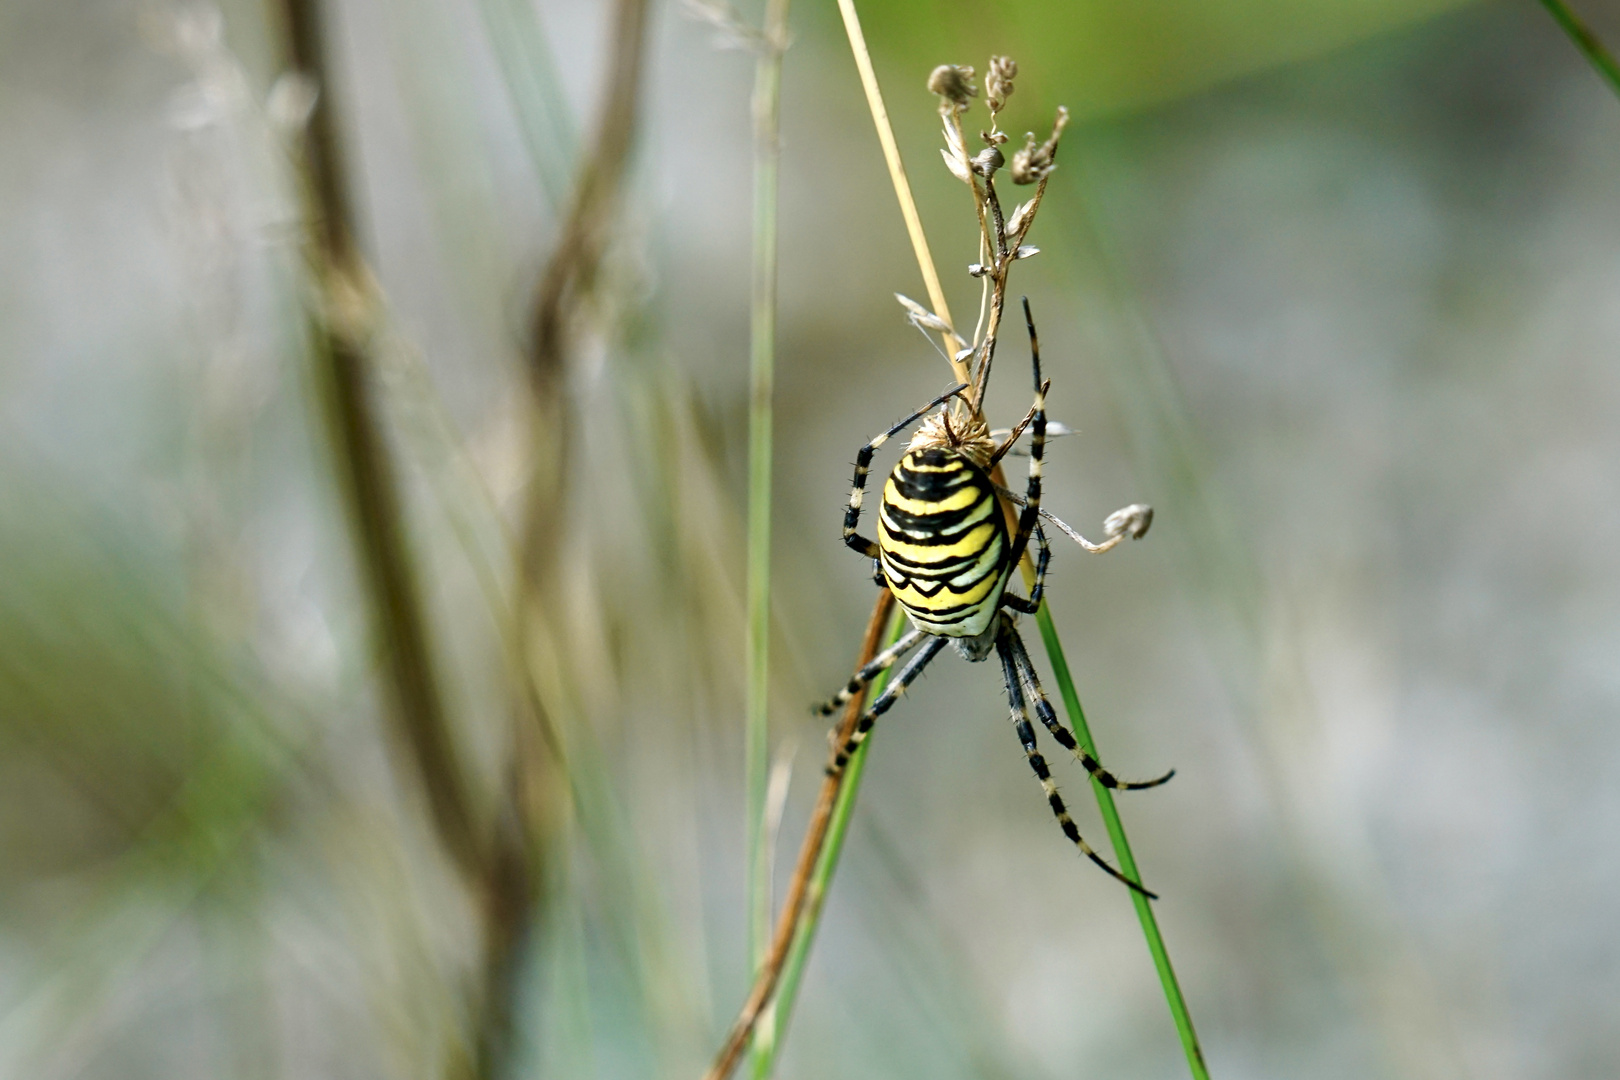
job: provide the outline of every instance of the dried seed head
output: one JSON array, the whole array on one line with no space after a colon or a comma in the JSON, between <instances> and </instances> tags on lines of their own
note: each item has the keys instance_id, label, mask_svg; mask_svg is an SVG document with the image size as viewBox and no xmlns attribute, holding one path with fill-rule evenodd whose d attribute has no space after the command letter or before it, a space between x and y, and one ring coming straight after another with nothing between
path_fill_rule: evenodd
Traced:
<instances>
[{"instance_id":1,"label":"dried seed head","mask_svg":"<svg viewBox=\"0 0 1620 1080\"><path fill-rule=\"evenodd\" d=\"M1037 145L1033 133L1026 134L1026 145L1013 155L1010 171L1014 182L1018 184L1031 184L1044 179L1054 167L1054 156L1063 131L1068 121L1067 108L1059 107L1052 133L1044 143Z\"/></svg>"},{"instance_id":2,"label":"dried seed head","mask_svg":"<svg viewBox=\"0 0 1620 1080\"><path fill-rule=\"evenodd\" d=\"M997 169L1001 168L1006 162L998 147L991 145L972 159L973 171L987 178L991 177Z\"/></svg>"},{"instance_id":3,"label":"dried seed head","mask_svg":"<svg viewBox=\"0 0 1620 1080\"><path fill-rule=\"evenodd\" d=\"M971 66L941 65L933 70L927 81L927 87L929 91L938 95L957 109L964 109L968 107L971 99L977 95L977 89L972 80L975 71Z\"/></svg>"},{"instance_id":4,"label":"dried seed head","mask_svg":"<svg viewBox=\"0 0 1620 1080\"><path fill-rule=\"evenodd\" d=\"M1026 136L1025 146L1014 153L1010 169L1014 183L1024 185L1036 182L1050 171L1051 164L1049 160L1043 161L1040 156L1041 148L1036 145L1033 132L1028 132Z\"/></svg>"},{"instance_id":5,"label":"dried seed head","mask_svg":"<svg viewBox=\"0 0 1620 1080\"><path fill-rule=\"evenodd\" d=\"M1144 504L1132 504L1109 515L1104 524L1105 531L1110 538L1126 535L1133 539L1139 539L1145 535L1152 523L1153 511L1151 507Z\"/></svg>"},{"instance_id":6,"label":"dried seed head","mask_svg":"<svg viewBox=\"0 0 1620 1080\"><path fill-rule=\"evenodd\" d=\"M992 56L986 78L987 105L992 115L1002 111L1014 90L1013 80L1017 74L1017 64L1012 58L1004 56Z\"/></svg>"}]
</instances>

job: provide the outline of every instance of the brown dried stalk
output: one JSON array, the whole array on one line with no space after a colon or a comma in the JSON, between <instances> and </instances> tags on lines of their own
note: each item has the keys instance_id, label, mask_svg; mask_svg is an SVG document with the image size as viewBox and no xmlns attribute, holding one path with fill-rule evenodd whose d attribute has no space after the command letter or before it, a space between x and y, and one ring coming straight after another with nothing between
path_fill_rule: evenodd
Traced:
<instances>
[{"instance_id":1,"label":"brown dried stalk","mask_svg":"<svg viewBox=\"0 0 1620 1080\"><path fill-rule=\"evenodd\" d=\"M809 882L824 845L836 798L847 773L841 770L824 778L793 872L768 953L751 990L723 1046L704 1080L726 1080L746 1046L758 1019L775 992L805 905ZM853 670L859 670L877 654L895 602L889 589L882 589L874 608ZM864 688L849 701L832 742L835 747L843 744L853 735L865 704L866 692Z\"/></svg>"},{"instance_id":2,"label":"brown dried stalk","mask_svg":"<svg viewBox=\"0 0 1620 1080\"><path fill-rule=\"evenodd\" d=\"M434 674L422 604L406 547L399 486L384 438L372 381L374 333L381 317L381 301L373 278L358 249L356 219L345 173L318 0L284 0L285 59L292 70L311 80L318 90L301 149L307 260L320 286L320 308L312 312L312 329L338 457L352 516L357 558L373 607L373 622L389 677L390 715L419 775L441 847L466 877L475 882L481 877L482 847L474 827L465 781Z\"/></svg>"},{"instance_id":3,"label":"brown dried stalk","mask_svg":"<svg viewBox=\"0 0 1620 1080\"><path fill-rule=\"evenodd\" d=\"M525 516L522 559L525 587L532 590L548 568L560 531L566 456L571 442L571 419L563 398L573 325L594 288L611 233L637 124L647 18L647 0L619 0L615 8L611 53L603 81L604 99L593 144L576 180L568 213L536 291L528 359L533 400L537 475L532 479Z\"/></svg>"},{"instance_id":4,"label":"brown dried stalk","mask_svg":"<svg viewBox=\"0 0 1620 1080\"><path fill-rule=\"evenodd\" d=\"M647 22L648 0L619 0L615 8L600 112L591 145L577 175L567 213L535 292L528 352L532 474L525 499L514 632L521 666L523 697L518 703L508 786L495 838L504 841L487 868L492 882L506 887L492 893L487 915L479 1074L496 1075L510 1056L520 959L541 912L540 840L544 833L545 780L565 788L568 782L554 722L535 684L530 661L532 637L554 596L558 549L567 510L566 466L573 421L566 391L576 326L588 308L613 231L639 119L639 104Z\"/></svg>"}]
</instances>

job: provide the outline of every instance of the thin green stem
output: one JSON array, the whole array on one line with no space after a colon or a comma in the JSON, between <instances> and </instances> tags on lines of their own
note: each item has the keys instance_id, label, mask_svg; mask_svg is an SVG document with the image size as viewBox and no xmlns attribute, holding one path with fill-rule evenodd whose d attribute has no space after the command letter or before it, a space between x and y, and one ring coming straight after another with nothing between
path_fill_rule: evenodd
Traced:
<instances>
[{"instance_id":1,"label":"thin green stem","mask_svg":"<svg viewBox=\"0 0 1620 1080\"><path fill-rule=\"evenodd\" d=\"M1168 954L1150 900L1133 890L1131 896L1156 968L1194 1080L1208 1080L1209 1075L1191 1018ZM1091 734L1048 607L1043 600L1037 615L1038 626L1075 735L1081 746L1094 758L1101 760ZM1111 792L1093 776L1091 785L1110 838L1120 871L1135 882L1141 878Z\"/></svg>"},{"instance_id":2,"label":"thin green stem","mask_svg":"<svg viewBox=\"0 0 1620 1080\"><path fill-rule=\"evenodd\" d=\"M749 492L747 529L746 766L749 956L755 972L764 964L771 939L771 871L765 821L769 760L768 685L772 477L772 406L777 285L777 206L779 154L779 88L789 0L768 0L763 30L764 46L757 60L754 96L754 189L749 446Z\"/></svg>"},{"instance_id":3,"label":"thin green stem","mask_svg":"<svg viewBox=\"0 0 1620 1080\"><path fill-rule=\"evenodd\" d=\"M1542 4L1563 29L1592 66L1608 84L1615 95L1620 96L1620 64L1591 30L1562 0L1541 0Z\"/></svg>"},{"instance_id":4,"label":"thin green stem","mask_svg":"<svg viewBox=\"0 0 1620 1080\"><path fill-rule=\"evenodd\" d=\"M818 859L808 887L804 907L788 954L775 998L760 1021L755 1047L755 1080L768 1076L782 1042L795 1002L805 962L814 939L826 895L839 860L859 788L869 745L872 740L868 736L851 756L833 808L826 841ZM897 606L883 640L884 648L897 640L905 626L905 615ZM887 683L890 672L884 672L874 679L869 690L869 700L875 700Z\"/></svg>"},{"instance_id":5,"label":"thin green stem","mask_svg":"<svg viewBox=\"0 0 1620 1080\"><path fill-rule=\"evenodd\" d=\"M578 136L565 104L567 100L556 70L555 56L537 11L529 0L480 0L479 8L518 122L519 130L547 202L554 211L567 206L569 167L578 157Z\"/></svg>"}]
</instances>

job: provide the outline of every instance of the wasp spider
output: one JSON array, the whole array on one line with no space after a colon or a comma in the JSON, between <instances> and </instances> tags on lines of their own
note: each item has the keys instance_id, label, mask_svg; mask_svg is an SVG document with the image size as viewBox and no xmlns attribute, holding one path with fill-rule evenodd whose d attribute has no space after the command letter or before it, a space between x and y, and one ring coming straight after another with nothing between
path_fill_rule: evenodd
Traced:
<instances>
[{"instance_id":1,"label":"wasp spider","mask_svg":"<svg viewBox=\"0 0 1620 1080\"><path fill-rule=\"evenodd\" d=\"M1118 872L1083 839L1068 813L1037 744L1028 705L1061 746L1075 755L1091 775L1106 787L1120 791L1153 787L1168 781L1175 770L1151 781L1119 780L1081 747L1048 702L1011 613L1035 613L1040 603L1050 552L1040 525L1041 471L1047 431L1038 341L1026 297L1024 307L1030 337L1035 394L1027 422L1031 435L1029 481L1015 535L1009 536L990 471L1020 435L1023 423L998 445L979 414L951 421L949 400L968 388L957 386L870 441L858 453L843 532L847 546L874 560L874 581L891 589L913 628L856 673L847 686L817 711L831 715L879 674L916 649L887 687L863 712L851 737L835 750L827 771L838 775L874 725L949 642L967 661L984 661L994 651L1000 658L1013 722L1029 762L1065 835L1085 856L1121 882L1153 899L1157 896ZM926 418L884 486L878 513L878 541L857 532L871 459L879 446L938 406L940 411ZM1035 581L1027 599L1006 591L1010 578L1022 559L1033 535L1037 545Z\"/></svg>"}]
</instances>

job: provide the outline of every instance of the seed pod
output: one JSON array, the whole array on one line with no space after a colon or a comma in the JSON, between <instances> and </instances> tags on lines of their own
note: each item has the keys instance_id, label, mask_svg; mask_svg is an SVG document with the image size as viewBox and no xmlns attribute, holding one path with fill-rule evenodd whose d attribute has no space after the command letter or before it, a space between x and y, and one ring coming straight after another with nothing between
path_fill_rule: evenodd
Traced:
<instances>
[{"instance_id":1,"label":"seed pod","mask_svg":"<svg viewBox=\"0 0 1620 1080\"><path fill-rule=\"evenodd\" d=\"M970 103L970 99L977 96L977 87L971 82L975 71L971 66L941 65L933 70L927 81L927 89L945 99L959 109L965 109Z\"/></svg>"}]
</instances>

